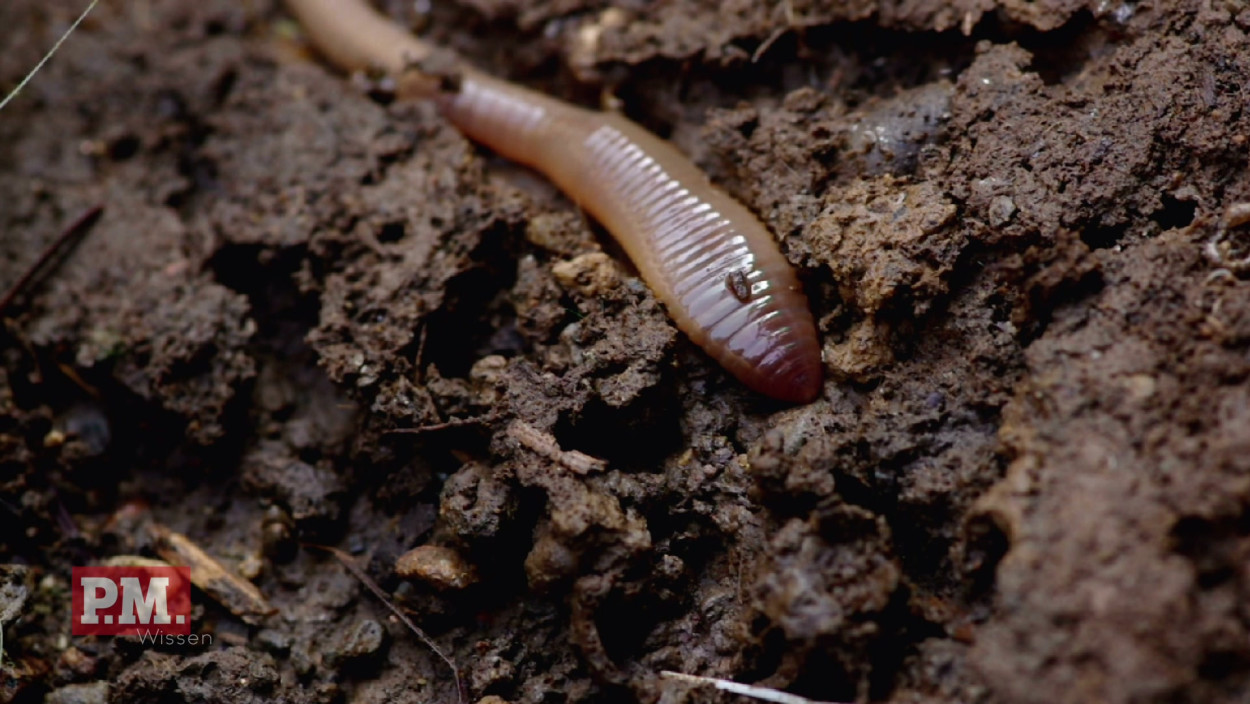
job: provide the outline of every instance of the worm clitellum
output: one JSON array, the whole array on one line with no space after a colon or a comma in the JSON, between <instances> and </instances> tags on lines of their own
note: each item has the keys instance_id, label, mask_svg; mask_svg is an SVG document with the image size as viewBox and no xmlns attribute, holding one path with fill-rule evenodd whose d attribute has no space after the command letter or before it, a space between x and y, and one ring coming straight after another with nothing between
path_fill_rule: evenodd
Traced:
<instances>
[{"instance_id":1,"label":"worm clitellum","mask_svg":"<svg viewBox=\"0 0 1250 704\"><path fill-rule=\"evenodd\" d=\"M780 400L809 403L820 394L823 370L814 322L796 275L759 219L742 205L711 184L705 175L675 147L621 116L579 108L466 67L457 67L456 87L444 90L429 76L417 82L419 94L437 101L447 119L466 135L506 157L541 171L616 238L682 331L746 385ZM361 0L286 0L320 52L347 71L378 68L398 75L431 55L433 49L371 9Z\"/></svg>"}]
</instances>

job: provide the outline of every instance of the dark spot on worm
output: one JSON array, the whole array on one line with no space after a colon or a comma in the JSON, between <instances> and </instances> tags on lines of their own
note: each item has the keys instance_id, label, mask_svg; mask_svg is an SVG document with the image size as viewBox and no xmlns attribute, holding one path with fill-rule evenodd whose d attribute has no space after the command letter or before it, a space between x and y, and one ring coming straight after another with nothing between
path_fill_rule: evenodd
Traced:
<instances>
[{"instance_id":1,"label":"dark spot on worm","mask_svg":"<svg viewBox=\"0 0 1250 704\"><path fill-rule=\"evenodd\" d=\"M751 287L744 272L739 270L726 274L725 280L726 288L742 303L747 303L751 300L752 294Z\"/></svg>"}]
</instances>

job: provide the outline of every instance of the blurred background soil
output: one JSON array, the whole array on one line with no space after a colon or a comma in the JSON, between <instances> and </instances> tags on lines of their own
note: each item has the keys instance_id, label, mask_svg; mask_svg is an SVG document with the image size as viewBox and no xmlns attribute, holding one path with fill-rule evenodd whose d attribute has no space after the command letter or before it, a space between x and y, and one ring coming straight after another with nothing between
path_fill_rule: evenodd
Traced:
<instances>
[{"instance_id":1,"label":"blurred background soil","mask_svg":"<svg viewBox=\"0 0 1250 704\"><path fill-rule=\"evenodd\" d=\"M744 390L680 334L607 236L541 178L466 142L427 105L392 103L381 86L333 74L303 48L297 29L274 1L105 1L0 118L0 289L10 287L73 220L97 204L105 210L54 270L0 312L0 617L4 631L0 702L455 702L451 671L321 544L341 549L457 664L470 703L726 702L738 699L659 678L664 670L754 682L822 700L868 702L1236 702L1250 690L1250 9L1241 0L849 0L462 0L384 3L391 15L494 72L587 106L609 103L674 141L769 224L803 277L821 328L828 377L821 400L786 408ZM184 536L265 600L258 606L197 588L193 633L213 635L212 645L150 647L125 638L70 638L69 569L120 555L168 556L170 531ZM6 0L0 7L0 88L9 91L83 8L78 0Z\"/></svg>"}]
</instances>

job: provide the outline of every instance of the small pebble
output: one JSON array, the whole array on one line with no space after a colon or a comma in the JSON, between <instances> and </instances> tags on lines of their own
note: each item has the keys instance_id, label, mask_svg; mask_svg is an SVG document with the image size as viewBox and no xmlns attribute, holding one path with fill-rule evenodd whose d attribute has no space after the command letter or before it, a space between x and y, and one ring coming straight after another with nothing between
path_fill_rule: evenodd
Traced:
<instances>
[{"instance_id":1,"label":"small pebble","mask_svg":"<svg viewBox=\"0 0 1250 704\"><path fill-rule=\"evenodd\" d=\"M1250 223L1250 202L1242 202L1229 205L1225 213L1224 220L1225 227L1234 228Z\"/></svg>"},{"instance_id":2,"label":"small pebble","mask_svg":"<svg viewBox=\"0 0 1250 704\"><path fill-rule=\"evenodd\" d=\"M336 652L331 653L331 661L335 663L342 663L348 661L359 661L369 659L380 651L385 641L386 631L382 624L372 619L366 619L356 624L346 635Z\"/></svg>"},{"instance_id":3,"label":"small pebble","mask_svg":"<svg viewBox=\"0 0 1250 704\"><path fill-rule=\"evenodd\" d=\"M602 252L592 252L577 256L571 260L558 262L552 266L552 272L558 282L568 290L575 291L587 297L595 297L603 295L619 284L620 276L615 264L610 256Z\"/></svg>"},{"instance_id":4,"label":"small pebble","mask_svg":"<svg viewBox=\"0 0 1250 704\"><path fill-rule=\"evenodd\" d=\"M282 655L289 651L291 647L291 640L288 635L279 631L272 629L264 629L255 635L256 646L261 650L276 655Z\"/></svg>"},{"instance_id":5,"label":"small pebble","mask_svg":"<svg viewBox=\"0 0 1250 704\"><path fill-rule=\"evenodd\" d=\"M1009 196L1001 195L994 198L989 205L989 220L991 225L997 227L1001 226L1010 221L1016 210L1016 206L1013 200Z\"/></svg>"},{"instance_id":6,"label":"small pebble","mask_svg":"<svg viewBox=\"0 0 1250 704\"><path fill-rule=\"evenodd\" d=\"M29 590L26 584L29 576L29 568L22 565L10 564L0 566L0 624L14 622L23 612L23 608L29 595Z\"/></svg>"},{"instance_id":7,"label":"small pebble","mask_svg":"<svg viewBox=\"0 0 1250 704\"><path fill-rule=\"evenodd\" d=\"M442 546L424 545L413 549L399 558L396 564L396 572L402 577L419 579L440 589L462 589L479 581L475 567L469 563L454 549Z\"/></svg>"},{"instance_id":8,"label":"small pebble","mask_svg":"<svg viewBox=\"0 0 1250 704\"><path fill-rule=\"evenodd\" d=\"M44 704L107 704L109 692L109 683L102 681L83 684L72 684L57 689L44 696Z\"/></svg>"}]
</instances>

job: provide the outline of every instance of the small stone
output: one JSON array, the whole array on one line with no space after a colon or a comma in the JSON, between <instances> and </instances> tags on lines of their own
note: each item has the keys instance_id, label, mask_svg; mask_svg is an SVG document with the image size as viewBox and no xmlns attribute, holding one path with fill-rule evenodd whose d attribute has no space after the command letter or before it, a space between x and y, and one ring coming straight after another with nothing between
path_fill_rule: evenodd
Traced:
<instances>
[{"instance_id":1,"label":"small stone","mask_svg":"<svg viewBox=\"0 0 1250 704\"><path fill-rule=\"evenodd\" d=\"M621 27L629 24L630 16L621 8L607 8L598 15L580 26L577 32L572 35L568 48L570 62L573 66L585 69L591 68L598 62L601 37L604 31Z\"/></svg>"},{"instance_id":2,"label":"small stone","mask_svg":"<svg viewBox=\"0 0 1250 704\"><path fill-rule=\"evenodd\" d=\"M72 684L57 689L47 694L44 699L44 704L107 704L109 692L109 683L102 681L83 684Z\"/></svg>"},{"instance_id":3,"label":"small stone","mask_svg":"<svg viewBox=\"0 0 1250 704\"><path fill-rule=\"evenodd\" d=\"M22 609L29 595L29 591L26 585L30 569L22 565L11 564L9 565L0 565L0 625L13 622L22 613Z\"/></svg>"},{"instance_id":4,"label":"small stone","mask_svg":"<svg viewBox=\"0 0 1250 704\"><path fill-rule=\"evenodd\" d=\"M265 564L258 553L249 552L242 557L236 564L236 572L245 579L250 580L255 580L260 574Z\"/></svg>"},{"instance_id":5,"label":"small stone","mask_svg":"<svg viewBox=\"0 0 1250 704\"><path fill-rule=\"evenodd\" d=\"M526 239L533 244L551 250L558 250L558 235L565 224L558 216L550 214L539 214L529 220L525 233Z\"/></svg>"},{"instance_id":6,"label":"small stone","mask_svg":"<svg viewBox=\"0 0 1250 704\"><path fill-rule=\"evenodd\" d=\"M279 631L272 629L262 629L255 637L256 646L261 650L276 655L282 655L289 651L291 647L291 640L288 635Z\"/></svg>"},{"instance_id":7,"label":"small stone","mask_svg":"<svg viewBox=\"0 0 1250 704\"><path fill-rule=\"evenodd\" d=\"M360 622L346 635L337 651L331 654L330 660L334 663L342 663L348 661L361 661L370 659L380 651L385 641L386 635L385 628L377 620L367 619Z\"/></svg>"},{"instance_id":8,"label":"small stone","mask_svg":"<svg viewBox=\"0 0 1250 704\"><path fill-rule=\"evenodd\" d=\"M74 406L59 419L56 424L66 440L72 439L77 441L77 445L74 449L75 455L82 457L95 457L105 452L111 441L112 431L107 417L101 408L93 404L79 404Z\"/></svg>"},{"instance_id":9,"label":"small stone","mask_svg":"<svg viewBox=\"0 0 1250 704\"><path fill-rule=\"evenodd\" d=\"M527 578L531 589L541 594L570 575L576 570L577 556L564 544L547 532L542 534L535 542L524 563Z\"/></svg>"},{"instance_id":10,"label":"small stone","mask_svg":"<svg viewBox=\"0 0 1250 704\"><path fill-rule=\"evenodd\" d=\"M261 541L263 553L272 560L279 562L287 562L294 556L297 546L292 534L292 519L282 508L275 505L268 508L262 520Z\"/></svg>"},{"instance_id":11,"label":"small stone","mask_svg":"<svg viewBox=\"0 0 1250 704\"><path fill-rule=\"evenodd\" d=\"M56 674L64 679L85 679L94 674L97 666L98 659L75 647L71 646L62 651L57 661L55 668Z\"/></svg>"},{"instance_id":12,"label":"small stone","mask_svg":"<svg viewBox=\"0 0 1250 704\"><path fill-rule=\"evenodd\" d=\"M997 227L1001 226L1010 221L1016 210L1016 206L1013 200L1009 196L1001 195L996 197L990 202L988 212L989 220L991 225Z\"/></svg>"},{"instance_id":13,"label":"small stone","mask_svg":"<svg viewBox=\"0 0 1250 704\"><path fill-rule=\"evenodd\" d=\"M1240 202L1228 206L1224 216L1224 226L1228 228L1237 228L1250 222L1250 202Z\"/></svg>"},{"instance_id":14,"label":"small stone","mask_svg":"<svg viewBox=\"0 0 1250 704\"><path fill-rule=\"evenodd\" d=\"M315 671L317 664L317 660L313 653L309 651L307 643L300 643L298 646L292 649L289 661L297 675L301 677L308 677Z\"/></svg>"},{"instance_id":15,"label":"small stone","mask_svg":"<svg viewBox=\"0 0 1250 704\"><path fill-rule=\"evenodd\" d=\"M1129 394L1133 401L1140 402L1144 401L1153 396L1157 388L1157 381L1151 374L1134 374L1128 376L1124 382Z\"/></svg>"},{"instance_id":16,"label":"small stone","mask_svg":"<svg viewBox=\"0 0 1250 704\"><path fill-rule=\"evenodd\" d=\"M493 385L499 382L501 377L507 366L508 362L506 358L500 355L488 355L477 361L471 368L469 374L470 381Z\"/></svg>"},{"instance_id":17,"label":"small stone","mask_svg":"<svg viewBox=\"0 0 1250 704\"><path fill-rule=\"evenodd\" d=\"M474 392L474 402L482 406L493 407L499 401L501 390L501 382L509 361L501 355L487 355L474 364L470 370L469 376Z\"/></svg>"},{"instance_id":18,"label":"small stone","mask_svg":"<svg viewBox=\"0 0 1250 704\"><path fill-rule=\"evenodd\" d=\"M596 297L602 295L619 284L620 278L616 265L605 252L592 252L577 256L571 260L558 262L552 266L552 273L563 288L589 297Z\"/></svg>"},{"instance_id":19,"label":"small stone","mask_svg":"<svg viewBox=\"0 0 1250 704\"><path fill-rule=\"evenodd\" d=\"M419 579L440 589L462 589L479 581L475 567L469 563L454 549L442 546L424 545L413 549L399 558L396 564L396 572L402 577Z\"/></svg>"}]
</instances>

